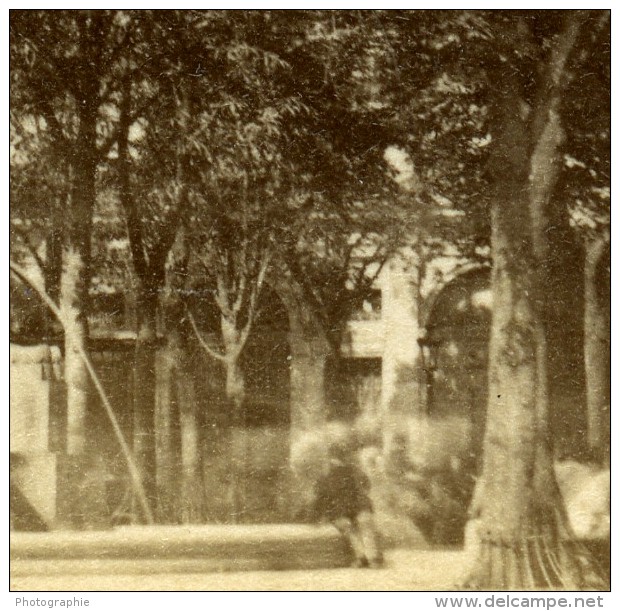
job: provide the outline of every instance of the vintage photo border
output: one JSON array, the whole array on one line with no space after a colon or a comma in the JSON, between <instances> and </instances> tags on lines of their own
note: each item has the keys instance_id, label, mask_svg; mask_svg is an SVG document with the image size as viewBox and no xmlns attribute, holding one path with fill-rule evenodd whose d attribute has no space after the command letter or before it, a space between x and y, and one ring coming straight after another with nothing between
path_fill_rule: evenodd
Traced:
<instances>
[{"instance_id":1,"label":"vintage photo border","mask_svg":"<svg viewBox=\"0 0 620 611\"><path fill-rule=\"evenodd\" d=\"M334 593L315 598L309 590L302 594L286 592L263 594L257 599L253 590L240 594L231 600L227 597L219 599L225 593L216 591L202 592L186 592L182 590L165 594L155 591L139 593L120 590L116 592L93 592L86 590L75 590L75 597L89 600L91 608L107 608L117 604L124 608L141 604L144 608L162 606L179 605L191 609L223 604L268 604L275 608L293 605L315 609L317 604L337 605L343 602L339 595ZM281 2L266 5L262 2L250 3L230 2L225 7L243 8L376 8L376 3L357 2L351 3L338 3L334 6L318 3L309 6L303 3L296 3L294 7ZM502 7L498 7L496 3L446 3L442 8L581 8L583 3L548 3L523 2ZM410 592L406 593L390 594L389 603L407 605L422 609L435 609L435 593ZM612 593L604 595L604 607L608 608L620 599L617 594L618 580L613 570L617 563L618 546L613 535L614 531L612 526ZM62 598L58 592L10 592L10 583L7 601L11 608L20 608L16 602L17 598L27 596L31 600L37 598ZM346 604L359 605L383 603L383 594L380 600L366 598L363 593L347 592ZM617 336L616 327L612 324L612 415L615 410L614 376L615 350ZM615 269L616 256L612 248L612 313L618 301L617 297ZM617 115L617 79L612 79L612 98L613 102L612 125L616 128L618 121L613 122ZM615 523L618 512L618 503L614 502L616 485L612 476L612 522ZM170 8L168 3L152 2L130 8ZM615 43L619 19L612 7L612 38ZM7 343L4 374L5 388L9 386L9 360ZM614 69L619 65L617 46L612 43L612 65ZM612 159L617 158L617 141L615 137L617 129L612 129ZM612 416L612 439L618 438L618 418ZM389 3L389 8L417 8L408 3ZM612 473L618 469L618 452L612 451ZM4 490L8 490L8 463L3 471ZM7 421L7 444L4 455L8 457L10 429ZM8 158L7 154L5 191L8 200ZM483 605L486 598L482 593L473 593ZM8 290L7 298L1 301L8 317ZM51 3L38 3L43 8L57 8ZM8 48L8 22L4 29L6 34L5 49ZM7 546L9 517L7 504L6 520ZM4 98L7 102L6 117L8 116L8 85ZM617 178L618 170L612 165L612 177ZM8 54L6 54L7 70L5 74L5 84L8 80ZM210 8L200 4L186 8ZM96 3L92 8L107 8ZM66 594L68 599L73 597L73 592ZM6 236L9 231L7 219Z\"/></svg>"}]
</instances>

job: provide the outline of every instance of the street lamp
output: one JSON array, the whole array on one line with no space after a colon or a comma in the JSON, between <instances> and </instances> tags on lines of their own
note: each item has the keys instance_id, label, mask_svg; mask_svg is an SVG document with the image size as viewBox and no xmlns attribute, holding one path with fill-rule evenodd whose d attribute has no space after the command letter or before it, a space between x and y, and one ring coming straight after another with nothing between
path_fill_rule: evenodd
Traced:
<instances>
[{"instance_id":1,"label":"street lamp","mask_svg":"<svg viewBox=\"0 0 620 611\"><path fill-rule=\"evenodd\" d=\"M425 388L426 392L425 401L426 413L429 414L433 408L434 400L434 375L437 368L437 348L439 344L438 340L433 340L425 330L424 333L417 341L420 347L422 369L424 373Z\"/></svg>"}]
</instances>

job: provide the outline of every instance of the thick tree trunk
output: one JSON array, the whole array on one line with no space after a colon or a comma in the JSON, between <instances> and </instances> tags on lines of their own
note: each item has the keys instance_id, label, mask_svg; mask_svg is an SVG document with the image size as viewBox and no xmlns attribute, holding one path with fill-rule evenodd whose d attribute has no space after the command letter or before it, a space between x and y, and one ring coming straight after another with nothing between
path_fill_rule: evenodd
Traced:
<instances>
[{"instance_id":1,"label":"thick tree trunk","mask_svg":"<svg viewBox=\"0 0 620 611\"><path fill-rule=\"evenodd\" d=\"M242 410L245 397L245 381L243 372L240 365L239 358L233 356L227 360L225 365L226 375L225 390L227 398L233 409L233 421L235 426L241 426L243 417Z\"/></svg>"},{"instance_id":2,"label":"thick tree trunk","mask_svg":"<svg viewBox=\"0 0 620 611\"><path fill-rule=\"evenodd\" d=\"M224 360L226 371L225 391L227 397L234 409L233 419L236 423L240 414L236 413L241 409L245 396L245 382L243 372L240 366L239 359L242 347L241 344L241 333L236 327L235 321L221 315L221 330L225 353Z\"/></svg>"},{"instance_id":3,"label":"thick tree trunk","mask_svg":"<svg viewBox=\"0 0 620 611\"><path fill-rule=\"evenodd\" d=\"M226 375L225 390L227 400L230 406L231 412L232 437L230 441L231 461L232 470L230 495L232 502L232 522L236 523L243 520L247 502L247 478L249 473L245 403L245 376L240 360L243 348L245 344L244 332L238 329L235 321L221 316L221 328L225 354L224 361Z\"/></svg>"},{"instance_id":4,"label":"thick tree trunk","mask_svg":"<svg viewBox=\"0 0 620 611\"><path fill-rule=\"evenodd\" d=\"M554 478L550 440L547 426L544 334L533 301L534 286L532 260L527 260L519 246L529 240L521 228L527 221L523 216L524 202L515 197L512 202L504 201L495 206L493 236L494 267L492 281L494 304L489 355L489 393L482 473L477 485L471 515L479 521L480 548L471 584L482 589L524 589L567 587L574 584L573 567L567 562L560 539L564 524L561 498Z\"/></svg>"},{"instance_id":5,"label":"thick tree trunk","mask_svg":"<svg viewBox=\"0 0 620 611\"><path fill-rule=\"evenodd\" d=\"M88 373L83 361L77 352L80 347L85 349L88 336L87 318L91 272L90 268L92 221L95 200L96 146L95 125L96 109L84 108L80 114L80 132L77 140L81 144L73 162L73 180L70 199L68 224L64 242L62 261L62 274L60 282L60 306L65 333L65 382L67 386L67 407L68 415L67 450L69 454L78 454L86 451L86 420L88 408Z\"/></svg>"},{"instance_id":6,"label":"thick tree trunk","mask_svg":"<svg viewBox=\"0 0 620 611\"><path fill-rule=\"evenodd\" d=\"M63 316L65 360L64 365L64 376L67 393L67 423L66 446L68 454L82 454L87 449L87 425L89 386L89 376L80 352L86 348L88 333L83 292L79 286L86 280L83 260L79 253L68 248L65 252L61 285L60 308Z\"/></svg>"},{"instance_id":7,"label":"thick tree trunk","mask_svg":"<svg viewBox=\"0 0 620 611\"><path fill-rule=\"evenodd\" d=\"M233 523L239 523L244 512L245 502L245 482L246 458L244 402L245 398L245 381L239 358L241 351L240 343L241 335L234 322L222 315L221 320L221 330L225 353L224 361L225 371L225 388L226 398L231 409L230 452L231 475L230 480L231 517Z\"/></svg>"},{"instance_id":8,"label":"thick tree trunk","mask_svg":"<svg viewBox=\"0 0 620 611\"><path fill-rule=\"evenodd\" d=\"M128 235L134 269L139 282L136 304L136 327L137 331L134 366L134 391L133 404L134 426L134 450L149 504L154 508L158 505L158 488L161 493L161 509L155 509L159 518L165 521L173 519L170 492L172 483L169 479L170 462L168 454L170 446L165 434L156 441L156 401L161 404L159 411L165 431L169 432L171 413L170 409L174 404L171 393L174 364L167 357L176 350L167 348L159 364L157 359L158 337L157 319L160 303L160 293L166 282L166 260L177 234L181 208L184 203L183 196L176 206L161 223L156 241L148 248L141 216L132 188L130 177L132 162L129 152L129 134L132 122L131 111L131 82L128 76L124 81L120 112L118 147L120 199L126 215ZM157 476L158 462L162 462L163 473L159 480ZM157 380L157 364L165 380ZM159 441L162 446L158 456L157 445Z\"/></svg>"},{"instance_id":9,"label":"thick tree trunk","mask_svg":"<svg viewBox=\"0 0 620 611\"><path fill-rule=\"evenodd\" d=\"M54 303L58 304L60 295L60 285L62 273L62 260L63 240L62 231L56 230L52 230L47 237L45 248L45 276L44 281L46 293L48 294Z\"/></svg>"},{"instance_id":10,"label":"thick tree trunk","mask_svg":"<svg viewBox=\"0 0 620 611\"><path fill-rule=\"evenodd\" d=\"M597 576L586 574L568 542L570 535L562 500L553 469L552 435L550 430L547 379L547 351L545 321L545 280L540 265L547 251L544 210L553 192L555 171L562 134L558 123L556 98L546 99L532 126L520 111L521 88L512 72L503 65L498 71L500 96L496 109L493 157L489 168L492 175L492 243L493 263L492 286L494 301L489 352L489 390L482 473L477 484L471 509L472 517L478 521L479 549L468 585L483 589L583 588L595 583Z\"/></svg>"},{"instance_id":11,"label":"thick tree trunk","mask_svg":"<svg viewBox=\"0 0 620 611\"><path fill-rule=\"evenodd\" d=\"M527 186L531 224L532 243L537 271L536 306L544 327L547 346L550 421L558 455L579 458L585 450L585 393L583 368L582 297L581 289L583 257L569 224L569 215L566 197L557 187L558 179L562 164L562 147L565 137L561 114L565 89L572 76L567 66L586 16L586 11L565 12L563 29L554 40L530 117L521 123L529 137L521 144L529 154ZM525 108L526 95L521 95L521 107ZM519 107L515 103L512 112L519 113Z\"/></svg>"},{"instance_id":12,"label":"thick tree trunk","mask_svg":"<svg viewBox=\"0 0 620 611\"><path fill-rule=\"evenodd\" d=\"M99 501L92 489L95 479L88 477L87 470L98 450L88 439L88 422L90 386L89 374L81 353L87 353L88 329L87 317L91 276L91 241L93 209L95 204L96 148L96 123L97 107L93 104L98 92L94 89L86 92L84 103L79 110L80 123L75 154L71 162L73 172L68 214L63 244L59 305L64 332L65 364L64 375L67 392L67 412L66 463L64 467L64 484L59 493L60 519L75 527L85 527L98 521L95 506L88 507L88 499Z\"/></svg>"},{"instance_id":13,"label":"thick tree trunk","mask_svg":"<svg viewBox=\"0 0 620 611\"><path fill-rule=\"evenodd\" d=\"M325 387L326 367L329 349L324 342L303 337L297 337L291 334L290 394L291 412L291 424L292 430L295 435L314 430L323 425L326 417L327 409L326 391Z\"/></svg>"},{"instance_id":14,"label":"thick tree trunk","mask_svg":"<svg viewBox=\"0 0 620 611\"><path fill-rule=\"evenodd\" d=\"M600 295L607 292L601 288L601 267L603 256L609 243L609 233L588 245L584 274L584 336L586 383L587 389L588 444L591 455L598 461L608 462L610 451L610 356L610 314L609 301Z\"/></svg>"},{"instance_id":15,"label":"thick tree trunk","mask_svg":"<svg viewBox=\"0 0 620 611\"><path fill-rule=\"evenodd\" d=\"M93 478L88 477L88 466L93 464L92 458L97 451L97 447L92 447L88 435L88 421L90 405L90 377L82 356L86 350L88 337L88 328L86 316L86 295L85 284L90 277L83 252L65 246L61 284L60 307L64 332L64 379L66 387L66 404L67 408L66 429L66 454L59 462L58 516L60 524L72 528L85 528L100 521L99 511L101 506L98 501Z\"/></svg>"}]
</instances>

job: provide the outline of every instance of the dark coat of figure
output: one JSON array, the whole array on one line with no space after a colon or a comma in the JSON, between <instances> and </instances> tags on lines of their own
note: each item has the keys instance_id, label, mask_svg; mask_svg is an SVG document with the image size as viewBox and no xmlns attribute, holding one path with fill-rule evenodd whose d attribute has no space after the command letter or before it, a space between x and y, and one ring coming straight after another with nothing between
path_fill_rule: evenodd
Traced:
<instances>
[{"instance_id":1,"label":"dark coat of figure","mask_svg":"<svg viewBox=\"0 0 620 611\"><path fill-rule=\"evenodd\" d=\"M340 451L332 449L330 453L329 467L327 473L316 482L313 516L316 520L328 520L338 529L348 542L355 557L354 566L361 567L380 567L383 562L374 520L373 507L369 496L370 482L368 478L349 456Z\"/></svg>"}]
</instances>

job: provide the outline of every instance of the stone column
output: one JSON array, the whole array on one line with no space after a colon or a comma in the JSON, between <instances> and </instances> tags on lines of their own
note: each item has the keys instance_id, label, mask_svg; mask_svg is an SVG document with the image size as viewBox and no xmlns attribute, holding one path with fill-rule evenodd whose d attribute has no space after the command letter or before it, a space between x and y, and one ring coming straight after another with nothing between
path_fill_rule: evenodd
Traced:
<instances>
[{"instance_id":1,"label":"stone column","mask_svg":"<svg viewBox=\"0 0 620 611\"><path fill-rule=\"evenodd\" d=\"M382 318L384 338L384 349L382 363L382 382L381 403L383 418L384 441L389 440L393 423L403 418L420 412L423 407L420 400L420 348L418 341L420 334L418 315L418 306L415 266L410 263L404 255L398 255L385 265L380 278L382 293Z\"/></svg>"}]
</instances>

